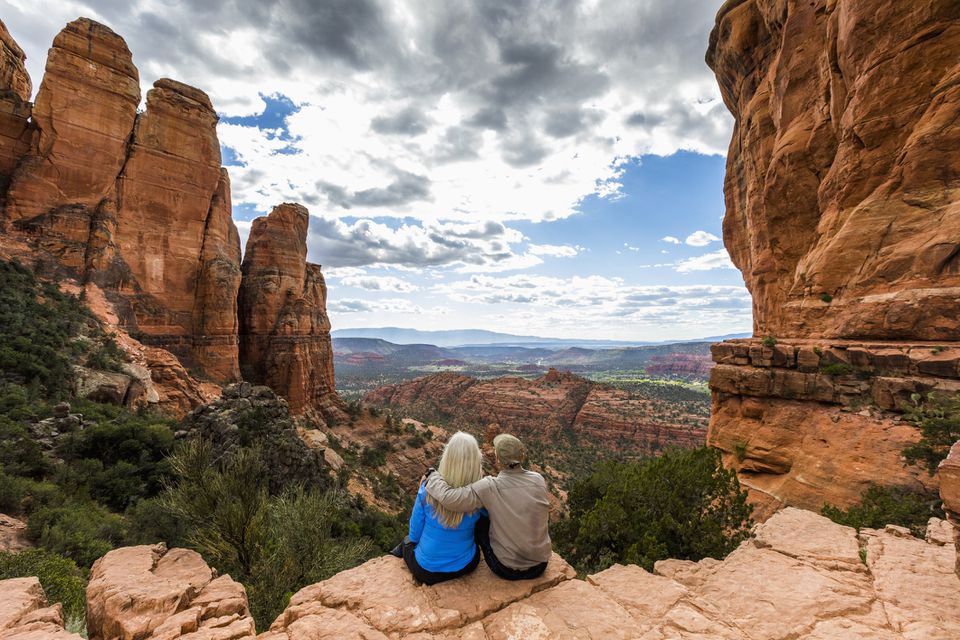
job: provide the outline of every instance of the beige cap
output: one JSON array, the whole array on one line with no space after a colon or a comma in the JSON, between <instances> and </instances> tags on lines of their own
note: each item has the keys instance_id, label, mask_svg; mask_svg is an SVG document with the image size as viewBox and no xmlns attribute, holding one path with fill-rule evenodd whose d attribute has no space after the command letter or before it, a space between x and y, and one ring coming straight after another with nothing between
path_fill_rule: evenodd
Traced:
<instances>
[{"instance_id":1,"label":"beige cap","mask_svg":"<svg viewBox=\"0 0 960 640\"><path fill-rule=\"evenodd\" d=\"M505 466L514 466L522 463L524 459L524 447L521 441L513 435L507 434L498 434L493 441L494 449L501 464Z\"/></svg>"}]
</instances>

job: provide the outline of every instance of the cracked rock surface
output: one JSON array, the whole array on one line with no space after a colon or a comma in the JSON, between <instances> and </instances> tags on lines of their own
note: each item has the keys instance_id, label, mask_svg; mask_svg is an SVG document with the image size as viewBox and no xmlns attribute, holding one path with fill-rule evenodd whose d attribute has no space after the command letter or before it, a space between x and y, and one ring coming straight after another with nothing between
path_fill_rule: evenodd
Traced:
<instances>
[{"instance_id":1,"label":"cracked rock surface","mask_svg":"<svg viewBox=\"0 0 960 640\"><path fill-rule=\"evenodd\" d=\"M913 538L897 527L857 532L809 511L787 507L756 528L756 535L722 561L708 559L698 562L670 560L657 563L654 574L635 566L617 566L576 581L572 569L556 555L543 579L531 582L512 583L496 579L483 564L468 578L430 587L416 586L400 559L381 557L300 591L261 640L302 640L318 638L394 638L484 640L576 638L589 639L679 639L784 640L960 638L960 580L953 571L957 552L939 520L931 521L930 541Z\"/></svg>"}]
</instances>

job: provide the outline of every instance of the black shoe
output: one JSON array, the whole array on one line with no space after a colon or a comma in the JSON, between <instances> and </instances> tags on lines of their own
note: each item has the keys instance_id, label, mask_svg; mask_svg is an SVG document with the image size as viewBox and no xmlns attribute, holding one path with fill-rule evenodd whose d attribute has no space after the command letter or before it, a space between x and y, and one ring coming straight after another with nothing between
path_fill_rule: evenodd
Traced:
<instances>
[{"instance_id":1,"label":"black shoe","mask_svg":"<svg viewBox=\"0 0 960 640\"><path fill-rule=\"evenodd\" d=\"M403 548L404 544L402 542L389 551L389 554L398 558L403 558Z\"/></svg>"}]
</instances>

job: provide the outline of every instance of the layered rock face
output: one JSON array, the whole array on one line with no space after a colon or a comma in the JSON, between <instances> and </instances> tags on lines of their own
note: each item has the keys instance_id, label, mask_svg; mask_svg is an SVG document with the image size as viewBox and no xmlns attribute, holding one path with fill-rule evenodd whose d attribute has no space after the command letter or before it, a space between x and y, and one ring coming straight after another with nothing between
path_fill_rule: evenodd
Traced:
<instances>
[{"instance_id":1,"label":"layered rock face","mask_svg":"<svg viewBox=\"0 0 960 640\"><path fill-rule=\"evenodd\" d=\"M960 324L960 161L954 151L960 142L960 65L955 54L960 48L960 5L942 0L896 2L813 0L728 0L719 12L706 59L717 75L725 102L737 121L728 156L724 241L754 298L755 333L760 335L909 340L957 340Z\"/></svg>"},{"instance_id":2,"label":"layered rock face","mask_svg":"<svg viewBox=\"0 0 960 640\"><path fill-rule=\"evenodd\" d=\"M158 80L148 94L146 112L137 114L140 97L139 75L124 40L104 25L82 18L68 24L54 40L33 109L29 146L25 151L8 137L0 136L0 155L16 164L5 194L4 225L28 238L57 271L101 285L123 308L125 326L150 344L171 350L188 364L199 367L216 380L238 380L235 297L239 284L240 239L230 216L229 180L220 168L220 153L215 128L218 117L204 92L167 79ZM8 93L24 86L7 59Z\"/></svg>"},{"instance_id":3,"label":"layered rock face","mask_svg":"<svg viewBox=\"0 0 960 640\"><path fill-rule=\"evenodd\" d=\"M129 274L118 272L120 290L128 294L138 328L148 342L185 356L217 380L230 381L239 379L236 302L240 281L240 238L231 216L230 185L226 170L220 168L220 149L215 129L218 118L205 93L169 79L160 79L148 93L146 111L138 117L126 163L118 182L118 217L113 241Z\"/></svg>"},{"instance_id":4,"label":"layered rock face","mask_svg":"<svg viewBox=\"0 0 960 640\"><path fill-rule=\"evenodd\" d=\"M326 310L326 286L319 265L306 263L306 242L309 214L302 205L285 203L276 207L269 215L253 221L242 265L243 278L238 301L240 312L240 345L244 379L269 386L288 399L292 413L302 413L309 408L316 408L327 418L342 417L341 403L334 390L333 353L330 335L330 322Z\"/></svg>"},{"instance_id":5,"label":"layered rock face","mask_svg":"<svg viewBox=\"0 0 960 640\"><path fill-rule=\"evenodd\" d=\"M726 163L724 242L753 296L754 335L777 338L776 348L757 341L721 345L713 352L717 366L710 377L715 401L708 442L724 450L727 464L740 470L740 478L769 506L787 503L818 509L825 501L849 505L871 481L920 488L931 481L923 472L904 468L898 452L919 436L896 415L912 392L960 391L960 160L953 151L960 139L960 4L938 0L904 2L764 0L728 0L719 11L707 55L736 124Z\"/></svg>"},{"instance_id":6,"label":"layered rock face","mask_svg":"<svg viewBox=\"0 0 960 640\"><path fill-rule=\"evenodd\" d=\"M2 254L102 291L118 328L127 336L161 391L173 398L178 414L190 410L209 395L187 369L198 370L218 383L240 380L238 297L241 279L239 234L231 216L230 179L222 164L216 131L217 115L206 93L170 79L158 79L146 97L146 109L139 114L140 77L123 38L101 24L82 18L68 24L54 40L34 106L29 103L31 83L23 65L24 55L0 22L0 230L4 231ZM266 383L288 397L295 412L318 408L329 417L337 415L340 403L334 392L332 354L325 305L326 290L319 266L305 264L306 210L287 204L279 210L297 209L296 223L266 232L254 243L242 313L246 314L248 360L245 367L257 382ZM287 214L269 217L274 222Z\"/></svg>"},{"instance_id":7,"label":"layered rock face","mask_svg":"<svg viewBox=\"0 0 960 640\"><path fill-rule=\"evenodd\" d=\"M500 431L514 433L521 437L552 438L563 432L571 432L589 439L593 443L611 448L627 447L651 453L669 445L698 446L704 444L705 430L697 415L670 416L653 400L636 396L626 391L595 383L570 373L552 370L535 380L512 377L481 380L453 373L442 373L379 388L365 395L364 401L373 405L403 409L427 420L453 420L467 427L485 427L492 424Z\"/></svg>"}]
</instances>

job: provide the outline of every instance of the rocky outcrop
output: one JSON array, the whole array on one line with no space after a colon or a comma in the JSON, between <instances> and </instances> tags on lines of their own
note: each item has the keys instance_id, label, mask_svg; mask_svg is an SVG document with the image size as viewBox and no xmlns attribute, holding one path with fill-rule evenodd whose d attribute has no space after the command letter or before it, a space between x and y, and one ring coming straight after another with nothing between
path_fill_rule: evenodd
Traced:
<instances>
[{"instance_id":1,"label":"rocky outcrop","mask_svg":"<svg viewBox=\"0 0 960 640\"><path fill-rule=\"evenodd\" d=\"M383 407L402 408L404 412L426 420L442 420L473 428L496 425L499 431L515 433L521 437L551 438L562 432L572 432L602 447L653 452L670 445L701 446L705 440L705 426L699 416L680 412L671 416L656 400L590 381L570 373L553 369L535 380L512 377L481 380L454 373L442 373L379 388L365 395L364 402Z\"/></svg>"},{"instance_id":2,"label":"rocky outcrop","mask_svg":"<svg viewBox=\"0 0 960 640\"><path fill-rule=\"evenodd\" d=\"M911 537L896 527L858 532L806 511L787 508L756 529L755 535L722 561L707 559L700 562L669 560L657 563L653 574L638 567L617 565L583 580L572 580L573 571L556 555L543 579L530 582L510 583L496 580L483 564L469 577L429 587L417 587L400 560L390 557L380 558L299 591L262 640L302 640L321 637L505 640L509 638L660 639L727 638L731 640L894 638L954 638L960 631L960 614L954 605L960 594L960 580L953 573L954 547Z\"/></svg>"},{"instance_id":3,"label":"rocky outcrop","mask_svg":"<svg viewBox=\"0 0 960 640\"><path fill-rule=\"evenodd\" d=\"M226 575L218 577L196 552L183 549L168 550L161 545L126 547L111 551L93 565L87 590L87 627L91 640L175 640L182 637L191 640L237 640L255 636L254 622L250 616L244 587Z\"/></svg>"},{"instance_id":4,"label":"rocky outcrop","mask_svg":"<svg viewBox=\"0 0 960 640\"><path fill-rule=\"evenodd\" d=\"M761 505L761 515L785 503L819 511L824 502L846 506L858 502L863 491L875 483L920 491L935 488L937 482L919 467L909 467L901 462L901 451L919 438L918 430L899 415L918 394L960 392L960 347L916 344L790 339L771 345L758 340L729 341L712 346L716 365L710 374L715 406L707 442L723 451L725 465L737 470L742 482Z\"/></svg>"},{"instance_id":5,"label":"rocky outcrop","mask_svg":"<svg viewBox=\"0 0 960 640\"><path fill-rule=\"evenodd\" d=\"M301 413L310 408L318 409L327 420L343 419L342 404L335 392L329 318L326 312L326 285L319 266L306 262L309 215L304 206L287 203L277 206L268 216L254 219L247 243L242 266L243 277L238 302L240 313L240 347L244 378L254 383L268 385L288 400L292 412Z\"/></svg>"},{"instance_id":6,"label":"rocky outcrop","mask_svg":"<svg viewBox=\"0 0 960 640\"><path fill-rule=\"evenodd\" d=\"M949 640L960 636L960 577L953 570L958 557L943 520L930 519L926 541L898 526L856 531L808 511L787 507L754 529L754 535L723 560L666 560L655 563L653 574L633 565L616 565L578 581L570 566L554 553L545 574L536 580L509 582L496 578L482 562L469 576L429 587L416 583L400 558L380 557L297 592L260 640L307 640L318 638L505 640L515 638L552 638L676 640L845 640L849 638ZM217 577L195 552L158 545L118 548L94 563L87 591L87 624L91 640L237 640L256 637L243 587L226 576ZM0 581L0 636L8 639L77 638L63 632L59 604L48 608L36 578Z\"/></svg>"},{"instance_id":7,"label":"rocky outcrop","mask_svg":"<svg viewBox=\"0 0 960 640\"><path fill-rule=\"evenodd\" d=\"M713 411L708 442L724 450L726 461L768 506L786 503L817 509L825 501L849 505L870 481L919 487L932 479L902 465L900 449L918 436L896 414L911 393L932 389L960 391L960 240L960 161L951 150L960 140L960 63L960 6L937 0L902 2L763 0L729 0L720 8L707 55L736 124L726 163L724 242L753 296L754 334L768 340L727 344L714 351Z\"/></svg>"},{"instance_id":8,"label":"rocky outcrop","mask_svg":"<svg viewBox=\"0 0 960 640\"><path fill-rule=\"evenodd\" d=\"M83 17L68 24L55 38L34 106L29 103L31 83L23 65L24 55L0 22L0 230L5 230L1 253L29 262L49 274L76 281L79 288L95 284L106 297L119 329L136 341L161 400L168 395L178 414L191 410L208 395L188 369L219 383L240 381L238 296L241 280L239 235L232 218L229 175L221 166L216 113L206 93L170 79L158 79L146 97L146 109L139 114L140 93L139 74L124 39L103 25ZM246 314L248 360L245 367L257 382L267 383L288 397L295 411L320 410L329 418L338 418L341 404L334 391L332 354L325 305L326 289L318 266L305 263L306 211L288 237L283 230L265 233L269 240L254 250L252 277L241 311ZM273 272L284 289L277 295L259 291Z\"/></svg>"},{"instance_id":9,"label":"rocky outcrop","mask_svg":"<svg viewBox=\"0 0 960 640\"><path fill-rule=\"evenodd\" d=\"M81 636L65 631L62 608L59 603L49 606L42 587L38 579L34 577L27 577L4 580L0 580L0 636L6 640L80 640Z\"/></svg>"},{"instance_id":10,"label":"rocky outcrop","mask_svg":"<svg viewBox=\"0 0 960 640\"><path fill-rule=\"evenodd\" d=\"M181 438L200 438L209 443L213 460L223 460L255 438L260 447L264 470L264 480L270 491L279 495L285 487L300 484L319 490L331 483L325 447L300 437L300 430L310 426L304 418L291 418L289 404L269 388L244 382L228 386L218 400L202 405L185 417L176 435Z\"/></svg>"}]
</instances>

